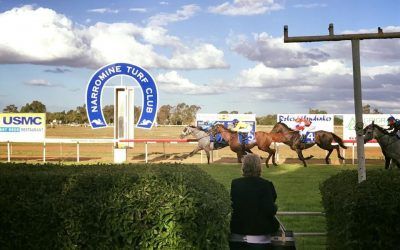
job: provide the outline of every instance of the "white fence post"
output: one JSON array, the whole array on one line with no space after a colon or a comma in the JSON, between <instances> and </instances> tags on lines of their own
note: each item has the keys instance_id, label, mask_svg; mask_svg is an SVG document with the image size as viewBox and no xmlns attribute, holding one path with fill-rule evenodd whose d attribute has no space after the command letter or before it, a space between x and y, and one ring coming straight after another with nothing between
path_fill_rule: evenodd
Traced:
<instances>
[{"instance_id":1,"label":"white fence post","mask_svg":"<svg viewBox=\"0 0 400 250\"><path fill-rule=\"evenodd\" d=\"M80 161L80 145L78 140L77 142L77 163L81 162Z\"/></svg>"},{"instance_id":2,"label":"white fence post","mask_svg":"<svg viewBox=\"0 0 400 250\"><path fill-rule=\"evenodd\" d=\"M10 162L10 143L11 142L7 141L7 161Z\"/></svg>"},{"instance_id":3,"label":"white fence post","mask_svg":"<svg viewBox=\"0 0 400 250\"><path fill-rule=\"evenodd\" d=\"M44 140L43 145L43 163L47 162L46 161L46 143Z\"/></svg>"}]
</instances>

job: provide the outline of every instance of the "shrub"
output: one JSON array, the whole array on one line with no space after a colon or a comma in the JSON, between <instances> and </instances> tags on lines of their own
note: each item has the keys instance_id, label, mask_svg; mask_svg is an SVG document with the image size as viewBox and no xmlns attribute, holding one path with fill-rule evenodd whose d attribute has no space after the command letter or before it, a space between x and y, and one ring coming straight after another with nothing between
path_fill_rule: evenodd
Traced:
<instances>
[{"instance_id":1,"label":"shrub","mask_svg":"<svg viewBox=\"0 0 400 250\"><path fill-rule=\"evenodd\" d=\"M382 171L374 170L367 172L367 180L359 184L358 183L357 171L344 171L326 180L320 187L323 205L325 209L327 222L327 243L329 249L396 249L400 244L400 171Z\"/></svg>"},{"instance_id":2,"label":"shrub","mask_svg":"<svg viewBox=\"0 0 400 250\"><path fill-rule=\"evenodd\" d=\"M229 231L230 200L227 190L198 167L175 164L114 166L110 165L73 166L9 164L0 164L0 243L2 248L51 249L79 249L83 248L100 249L220 249L227 248L227 239Z\"/></svg>"}]
</instances>

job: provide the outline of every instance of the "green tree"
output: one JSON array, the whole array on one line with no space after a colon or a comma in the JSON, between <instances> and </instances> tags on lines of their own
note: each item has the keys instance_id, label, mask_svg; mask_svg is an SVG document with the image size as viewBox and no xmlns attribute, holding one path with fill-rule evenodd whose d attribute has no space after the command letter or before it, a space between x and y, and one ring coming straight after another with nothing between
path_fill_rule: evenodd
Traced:
<instances>
[{"instance_id":1,"label":"green tree","mask_svg":"<svg viewBox=\"0 0 400 250\"><path fill-rule=\"evenodd\" d=\"M229 114L229 112L225 110L224 111L220 111L219 114Z\"/></svg>"},{"instance_id":2,"label":"green tree","mask_svg":"<svg viewBox=\"0 0 400 250\"><path fill-rule=\"evenodd\" d=\"M141 115L141 110L142 110L141 106L134 106L134 122L136 125Z\"/></svg>"},{"instance_id":3,"label":"green tree","mask_svg":"<svg viewBox=\"0 0 400 250\"><path fill-rule=\"evenodd\" d=\"M327 111L323 110L315 109L310 108L309 110L309 114L327 114Z\"/></svg>"},{"instance_id":4,"label":"green tree","mask_svg":"<svg viewBox=\"0 0 400 250\"><path fill-rule=\"evenodd\" d=\"M171 124L179 125L192 123L195 119L196 114L201 108L201 107L194 105L188 105L185 103L179 103L177 106L173 107L171 117Z\"/></svg>"},{"instance_id":5,"label":"green tree","mask_svg":"<svg viewBox=\"0 0 400 250\"><path fill-rule=\"evenodd\" d=\"M18 113L18 107L16 105L12 104L7 106L3 109L4 114L5 113Z\"/></svg>"},{"instance_id":6,"label":"green tree","mask_svg":"<svg viewBox=\"0 0 400 250\"><path fill-rule=\"evenodd\" d=\"M25 106L21 107L20 113L46 113L46 106L42 103L40 101L36 101L36 100L29 104L28 102Z\"/></svg>"},{"instance_id":7,"label":"green tree","mask_svg":"<svg viewBox=\"0 0 400 250\"><path fill-rule=\"evenodd\" d=\"M171 111L173 107L169 105L162 105L159 109L157 113L157 123L160 124L165 125L170 124L171 115Z\"/></svg>"},{"instance_id":8,"label":"green tree","mask_svg":"<svg viewBox=\"0 0 400 250\"><path fill-rule=\"evenodd\" d=\"M103 112L104 118L107 123L110 124L114 123L114 105L107 105L105 106L104 106L102 110Z\"/></svg>"}]
</instances>

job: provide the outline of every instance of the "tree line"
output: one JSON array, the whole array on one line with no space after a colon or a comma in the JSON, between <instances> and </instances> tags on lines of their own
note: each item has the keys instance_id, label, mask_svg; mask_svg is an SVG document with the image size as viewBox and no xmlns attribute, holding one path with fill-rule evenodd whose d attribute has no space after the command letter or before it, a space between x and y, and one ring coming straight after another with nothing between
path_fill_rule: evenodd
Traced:
<instances>
[{"instance_id":1,"label":"tree line","mask_svg":"<svg viewBox=\"0 0 400 250\"><path fill-rule=\"evenodd\" d=\"M46 119L48 124L55 122L62 124L87 124L88 122L86 108L85 104L77 107L68 111L54 112L47 112L45 104L35 100L19 108L15 104L7 105L3 110L4 113L46 113ZM196 105L191 105L184 103L180 103L175 106L169 105L163 105L158 109L157 116L157 123L160 125L179 125L192 124L196 119L197 112L201 110L201 107ZM277 118L276 114L262 116L256 117L257 124L262 125L272 125L276 123ZM112 124L114 121L114 105L107 105L103 107L103 114L105 119L108 124ZM363 114L380 114L381 112L376 108L372 107L368 104L363 106ZM135 123L137 123L141 113L141 106L135 106L134 111ZM308 114L327 114L327 111L323 110L310 108ZM238 114L238 111L230 111L224 110L219 112L219 114ZM341 125L343 120L335 116L335 125ZM250 111L244 114L253 114Z\"/></svg>"}]
</instances>

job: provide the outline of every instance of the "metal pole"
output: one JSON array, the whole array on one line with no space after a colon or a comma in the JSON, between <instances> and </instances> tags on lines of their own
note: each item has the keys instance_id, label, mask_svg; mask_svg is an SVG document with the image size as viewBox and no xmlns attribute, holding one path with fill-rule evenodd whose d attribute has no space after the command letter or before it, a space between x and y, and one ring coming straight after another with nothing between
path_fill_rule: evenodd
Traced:
<instances>
[{"instance_id":1,"label":"metal pole","mask_svg":"<svg viewBox=\"0 0 400 250\"><path fill-rule=\"evenodd\" d=\"M352 165L356 164L355 163L355 144L353 141L352 148Z\"/></svg>"},{"instance_id":2,"label":"metal pole","mask_svg":"<svg viewBox=\"0 0 400 250\"><path fill-rule=\"evenodd\" d=\"M356 133L357 149L358 171L358 181L359 183L366 180L365 159L364 148L363 127L363 120L362 111L363 113L362 104L361 77L360 62L360 51L359 40L352 40L352 49L353 69L354 91L354 98L355 112L356 122L355 129Z\"/></svg>"}]
</instances>

